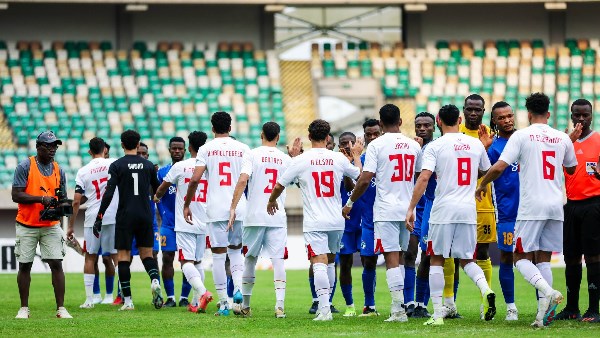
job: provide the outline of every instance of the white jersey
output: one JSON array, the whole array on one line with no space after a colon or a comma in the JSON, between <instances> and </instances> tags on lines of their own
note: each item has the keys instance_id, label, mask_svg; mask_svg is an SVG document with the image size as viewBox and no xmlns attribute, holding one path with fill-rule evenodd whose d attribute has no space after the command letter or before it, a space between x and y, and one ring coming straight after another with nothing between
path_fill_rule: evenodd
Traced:
<instances>
[{"instance_id":1,"label":"white jersey","mask_svg":"<svg viewBox=\"0 0 600 338\"><path fill-rule=\"evenodd\" d=\"M110 165L115 159L94 158L88 164L77 171L76 178L76 190L81 190L82 194L87 198L85 216L84 227L92 227L96 219L107 184L109 176L108 170ZM118 190L116 189L113 198L103 217L103 225L116 224L116 215L119 199Z\"/></svg>"},{"instance_id":2,"label":"white jersey","mask_svg":"<svg viewBox=\"0 0 600 338\"><path fill-rule=\"evenodd\" d=\"M404 221L407 209L414 190L414 178L415 172L421 172L421 147L417 142L399 133L387 133L369 143L367 149L363 171L374 173L376 182L376 197L373 209L375 222L388 221Z\"/></svg>"},{"instance_id":3,"label":"white jersey","mask_svg":"<svg viewBox=\"0 0 600 338\"><path fill-rule=\"evenodd\" d=\"M361 171L349 162L343 154L334 152L323 148L317 148L306 151L302 154L292 159L290 165L278 182L283 186L287 186L297 180L300 187L303 199L303 232L345 230L345 221L341 213L342 203L339 188L344 175L356 180Z\"/></svg>"},{"instance_id":4,"label":"white jersey","mask_svg":"<svg viewBox=\"0 0 600 338\"><path fill-rule=\"evenodd\" d=\"M452 224L460 223L477 224L477 215L474 194L477 186L478 170L487 171L490 167L490 162L484 147L478 139L459 133L448 133L428 144L424 151L421 169L435 172L437 179L437 185L429 223L434 224Z\"/></svg>"},{"instance_id":5,"label":"white jersey","mask_svg":"<svg viewBox=\"0 0 600 338\"><path fill-rule=\"evenodd\" d=\"M175 163L171 168L165 177L164 181L175 184L177 189L175 207L175 232L185 232L199 234L205 234L207 218L206 213L206 207L208 186L208 182L204 174L199 182L193 199L189 206L192 213L192 220L194 224L187 223L183 215L184 201L193 172L195 168L196 162L196 158L191 158L186 160Z\"/></svg>"},{"instance_id":6,"label":"white jersey","mask_svg":"<svg viewBox=\"0 0 600 338\"><path fill-rule=\"evenodd\" d=\"M250 176L248 184L247 201L247 214L244 222L244 226L286 227L287 221L285 210L283 206L285 202L286 194L285 190L277 200L278 203L281 207L273 217L267 213L266 208L270 195L274 188L279 177L283 174L290 163L291 158L275 147L260 146L245 154L242 168L242 172Z\"/></svg>"},{"instance_id":7,"label":"white jersey","mask_svg":"<svg viewBox=\"0 0 600 338\"><path fill-rule=\"evenodd\" d=\"M210 197L207 202L207 210L208 222L229 221L229 210L234 191L241 172L243 157L250 150L248 146L229 137L221 137L210 141L200 148L197 157L196 166L206 166L206 176L208 180L208 194ZM241 199L236 210L236 220L243 220L246 213L246 203L245 199Z\"/></svg>"},{"instance_id":8,"label":"white jersey","mask_svg":"<svg viewBox=\"0 0 600 338\"><path fill-rule=\"evenodd\" d=\"M516 131L509 139L499 159L506 163L519 162L520 197L518 211L517 220L563 220L563 172L561 165L567 167L573 167L577 165L577 161L573 145L569 137L564 133L554 129L545 124L534 124L526 128Z\"/></svg>"}]
</instances>

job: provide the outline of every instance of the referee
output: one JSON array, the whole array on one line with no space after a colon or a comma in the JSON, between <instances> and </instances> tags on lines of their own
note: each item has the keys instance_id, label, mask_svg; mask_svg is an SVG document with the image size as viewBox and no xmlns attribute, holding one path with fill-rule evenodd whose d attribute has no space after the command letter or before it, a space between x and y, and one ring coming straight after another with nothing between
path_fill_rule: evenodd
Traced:
<instances>
[{"instance_id":1,"label":"referee","mask_svg":"<svg viewBox=\"0 0 600 338\"><path fill-rule=\"evenodd\" d=\"M52 275L52 281L57 308L56 318L73 318L64 307L65 280L62 265L62 260L65 256L64 235L58 220L41 220L40 213L48 206L56 203L55 189L60 188L64 191L66 181L64 172L53 159L61 142L52 131L45 131L38 135L36 142L37 154L21 162L16 168L11 193L13 202L18 203L18 210L16 220L16 232L15 255L19 264L19 268L17 277L21 306L16 318L21 319L28 319L30 314L28 303L31 278L31 269L39 242L42 260L49 265Z\"/></svg>"},{"instance_id":2,"label":"referee","mask_svg":"<svg viewBox=\"0 0 600 338\"><path fill-rule=\"evenodd\" d=\"M555 316L555 320L578 320L596 323L600 322L599 308L600 290L600 227L598 223L600 219L600 181L594 177L595 168L600 152L600 134L590 129L592 121L592 105L588 100L578 99L571 104L571 117L575 129L569 135L574 144L578 164L574 175L568 175L565 171L565 182L567 198L567 202L564 207L565 217L563 232L563 248L566 267L565 271L567 292L567 305L559 314ZM589 305L588 309L582 317L579 310L579 294L582 275L582 254L585 259L587 271Z\"/></svg>"},{"instance_id":3,"label":"referee","mask_svg":"<svg viewBox=\"0 0 600 338\"><path fill-rule=\"evenodd\" d=\"M121 134L121 144L126 154L112 163L109 168L109 179L94 226L94 234L97 238L101 230L103 216L111 202L116 188L118 187L119 201L116 218L115 235L115 248L117 249L118 269L119 278L124 299L124 304L119 310L133 310L134 306L131 297L130 281L131 277L130 266L132 242L135 237L141 260L150 278L153 298L153 305L159 310L163 305L163 300L159 280L158 264L152 253L154 240L153 217L147 198L151 195L150 186L155 192L159 185L155 167L151 162L137 155L137 149L140 144L140 136L136 131L128 130Z\"/></svg>"}]
</instances>

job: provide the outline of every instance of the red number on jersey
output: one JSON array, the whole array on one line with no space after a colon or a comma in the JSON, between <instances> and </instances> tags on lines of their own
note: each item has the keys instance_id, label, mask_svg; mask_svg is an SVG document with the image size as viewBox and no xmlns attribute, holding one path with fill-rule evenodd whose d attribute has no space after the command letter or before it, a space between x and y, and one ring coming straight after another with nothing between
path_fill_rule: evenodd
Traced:
<instances>
[{"instance_id":1,"label":"red number on jersey","mask_svg":"<svg viewBox=\"0 0 600 338\"><path fill-rule=\"evenodd\" d=\"M191 201L194 201L206 203L208 182L207 180L203 180L201 179L198 184L199 194ZM188 184L191 180L191 178L185 178L183 183Z\"/></svg>"},{"instance_id":2,"label":"red number on jersey","mask_svg":"<svg viewBox=\"0 0 600 338\"><path fill-rule=\"evenodd\" d=\"M219 165L219 174L222 178L220 181L220 186L231 186L232 184L232 176L231 172L227 172L226 173L225 168L231 168L231 163L229 162L220 162Z\"/></svg>"},{"instance_id":3,"label":"red number on jersey","mask_svg":"<svg viewBox=\"0 0 600 338\"><path fill-rule=\"evenodd\" d=\"M471 158L458 158L458 185L461 186L466 186L471 184Z\"/></svg>"},{"instance_id":4,"label":"red number on jersey","mask_svg":"<svg viewBox=\"0 0 600 338\"><path fill-rule=\"evenodd\" d=\"M323 172L312 172L312 176L314 180L315 185L315 189L317 198L324 197L334 197L334 176L333 171L325 171ZM327 188L327 190L322 189L321 187Z\"/></svg>"},{"instance_id":5,"label":"red number on jersey","mask_svg":"<svg viewBox=\"0 0 600 338\"><path fill-rule=\"evenodd\" d=\"M396 154L394 155L389 155L390 162L396 160L396 164L394 168L394 172L391 178L391 182L412 181L414 173L415 156L410 154Z\"/></svg>"},{"instance_id":6,"label":"red number on jersey","mask_svg":"<svg viewBox=\"0 0 600 338\"><path fill-rule=\"evenodd\" d=\"M108 177L103 177L98 180L91 181L94 186L96 191L96 196L97 200L99 200L101 199L101 195L100 186L101 184L108 181Z\"/></svg>"},{"instance_id":7,"label":"red number on jersey","mask_svg":"<svg viewBox=\"0 0 600 338\"><path fill-rule=\"evenodd\" d=\"M555 171L556 167L551 163L548 161L548 157L556 158L556 152L554 151L542 151L543 176L543 179L550 180L554 180L555 176Z\"/></svg>"},{"instance_id":8,"label":"red number on jersey","mask_svg":"<svg viewBox=\"0 0 600 338\"><path fill-rule=\"evenodd\" d=\"M278 173L277 169L275 169L265 168L265 174L267 175L271 175L271 177L268 181L269 184L264 188L264 193L268 194L272 193L277 181Z\"/></svg>"}]
</instances>

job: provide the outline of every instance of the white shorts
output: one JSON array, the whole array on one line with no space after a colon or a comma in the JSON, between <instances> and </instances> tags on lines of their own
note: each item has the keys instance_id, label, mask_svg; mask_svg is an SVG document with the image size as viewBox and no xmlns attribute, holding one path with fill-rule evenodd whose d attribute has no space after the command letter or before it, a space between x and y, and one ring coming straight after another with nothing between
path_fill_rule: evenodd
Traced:
<instances>
[{"instance_id":1,"label":"white shorts","mask_svg":"<svg viewBox=\"0 0 600 338\"><path fill-rule=\"evenodd\" d=\"M455 223L449 224L430 224L428 236L427 249L427 255L440 255L446 258L473 259L477 242L477 224Z\"/></svg>"},{"instance_id":2,"label":"white shorts","mask_svg":"<svg viewBox=\"0 0 600 338\"><path fill-rule=\"evenodd\" d=\"M309 261L312 257L324 254L336 254L340 251L341 241L343 234L343 230L334 230L332 231L316 231L304 232L304 237L306 245L308 257Z\"/></svg>"},{"instance_id":3,"label":"white shorts","mask_svg":"<svg viewBox=\"0 0 600 338\"><path fill-rule=\"evenodd\" d=\"M410 237L410 232L406 229L404 221L376 221L374 224L375 244L374 242L375 247L374 252L378 254L386 252L398 252L407 250Z\"/></svg>"},{"instance_id":4,"label":"white shorts","mask_svg":"<svg viewBox=\"0 0 600 338\"><path fill-rule=\"evenodd\" d=\"M179 257L179 261L192 261L199 262L203 259L204 253L206 249L206 234L198 234L186 232L182 232L176 231L176 240Z\"/></svg>"},{"instance_id":5,"label":"white shorts","mask_svg":"<svg viewBox=\"0 0 600 338\"><path fill-rule=\"evenodd\" d=\"M562 252L563 246L563 221L553 220L517 220L515 226L515 252L520 253L527 253L540 250L550 252Z\"/></svg>"},{"instance_id":6,"label":"white shorts","mask_svg":"<svg viewBox=\"0 0 600 338\"><path fill-rule=\"evenodd\" d=\"M211 248L225 248L231 245L234 246L240 245L242 242L242 221L235 221L233 226L233 230L227 232L228 221L220 221L216 222L208 222L207 227Z\"/></svg>"},{"instance_id":7,"label":"white shorts","mask_svg":"<svg viewBox=\"0 0 600 338\"><path fill-rule=\"evenodd\" d=\"M287 228L283 227L245 226L247 227L243 227L243 237L242 241L243 245L243 251L246 256L256 257L261 256L267 258L284 258L285 254L287 239Z\"/></svg>"},{"instance_id":8,"label":"white shorts","mask_svg":"<svg viewBox=\"0 0 600 338\"><path fill-rule=\"evenodd\" d=\"M102 229L100 233L100 237L96 238L93 233L93 227L84 227L84 240L83 251L90 254L101 254L106 253L115 254L118 252L115 248L115 227L114 223L109 225L102 225ZM98 253L100 248L102 248L102 252Z\"/></svg>"}]
</instances>

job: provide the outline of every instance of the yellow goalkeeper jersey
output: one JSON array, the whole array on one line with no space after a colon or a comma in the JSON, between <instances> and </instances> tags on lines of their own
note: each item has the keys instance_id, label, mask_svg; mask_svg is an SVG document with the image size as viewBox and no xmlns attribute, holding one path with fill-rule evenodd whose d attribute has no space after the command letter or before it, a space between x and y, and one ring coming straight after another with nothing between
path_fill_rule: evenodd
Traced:
<instances>
[{"instance_id":1,"label":"yellow goalkeeper jersey","mask_svg":"<svg viewBox=\"0 0 600 338\"><path fill-rule=\"evenodd\" d=\"M477 212L493 212L495 211L492 199L491 184L487 188L486 194L481 202L476 201ZM478 130L471 130L467 128L464 124L460 124L460 132L466 135L479 139ZM490 128L486 125L486 130L490 133ZM478 181L478 185L481 181L481 177Z\"/></svg>"}]
</instances>

